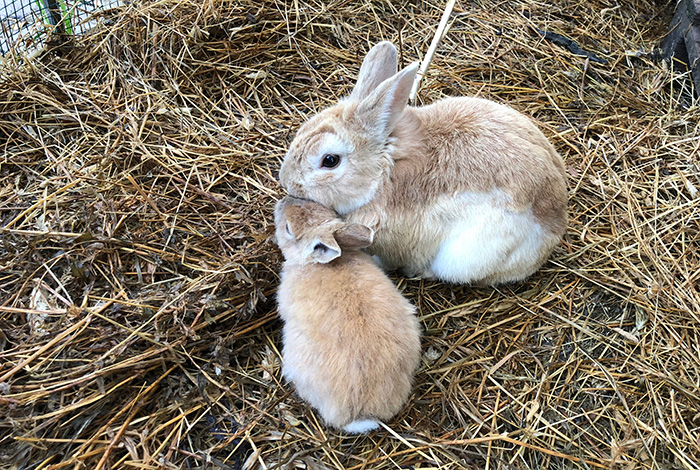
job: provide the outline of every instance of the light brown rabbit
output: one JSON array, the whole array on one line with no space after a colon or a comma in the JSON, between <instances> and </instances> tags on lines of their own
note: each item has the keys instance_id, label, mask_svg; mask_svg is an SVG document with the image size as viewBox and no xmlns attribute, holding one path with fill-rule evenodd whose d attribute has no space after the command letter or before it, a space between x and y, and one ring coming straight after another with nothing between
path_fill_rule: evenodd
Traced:
<instances>
[{"instance_id":1,"label":"light brown rabbit","mask_svg":"<svg viewBox=\"0 0 700 470\"><path fill-rule=\"evenodd\" d=\"M283 376L294 384L299 395L319 411L325 422L348 433L363 433L379 427L378 420L388 420L400 411L410 395L414 373L420 362L420 327L413 307L368 255L359 250L372 243L372 230L364 226L344 222L332 211L314 202L285 197L275 206L276 240L285 258L278 293L279 313L284 322L283 333Z\"/></svg>"},{"instance_id":2,"label":"light brown rabbit","mask_svg":"<svg viewBox=\"0 0 700 470\"><path fill-rule=\"evenodd\" d=\"M428 106L410 108L406 102L419 65L415 62L397 73L396 49L390 42L381 42L370 51L363 62L355 88L350 96L314 116L300 128L285 157L279 175L281 183L291 195L313 200L335 210L348 221L364 224L375 231L374 243L367 251L376 255L387 269L402 268L407 274L459 283L495 283L519 280L529 276L546 260L565 232L567 219L567 194L564 163L557 152L529 118L508 107L488 100L465 97L444 99Z\"/></svg>"}]
</instances>

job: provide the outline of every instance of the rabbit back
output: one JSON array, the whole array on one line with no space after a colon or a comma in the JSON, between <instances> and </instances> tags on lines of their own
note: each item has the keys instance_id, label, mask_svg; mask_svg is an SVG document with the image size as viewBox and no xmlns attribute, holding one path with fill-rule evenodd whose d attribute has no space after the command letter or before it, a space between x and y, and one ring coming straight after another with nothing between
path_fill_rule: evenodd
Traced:
<instances>
[{"instance_id":1,"label":"rabbit back","mask_svg":"<svg viewBox=\"0 0 700 470\"><path fill-rule=\"evenodd\" d=\"M361 432L373 419L386 420L394 416L401 408L410 394L414 373L420 358L420 327L413 307L397 290L391 281L375 266L366 254L356 253L361 262L318 264L288 270L283 268L282 279L278 293L279 311L284 321L283 336L283 376L294 384L299 395L317 409L327 423L337 428L346 428L350 432Z\"/></svg>"},{"instance_id":2,"label":"rabbit back","mask_svg":"<svg viewBox=\"0 0 700 470\"><path fill-rule=\"evenodd\" d=\"M347 216L348 220L368 225L376 231L374 245L368 250L379 257L388 269L401 267L407 274L456 282L481 282L494 283L520 280L534 272L546 259L565 231L567 194L563 161L545 137L529 119L511 108L483 99L463 97L446 99L429 106L407 109L394 132L391 152L394 162L390 179L373 201Z\"/></svg>"},{"instance_id":3,"label":"rabbit back","mask_svg":"<svg viewBox=\"0 0 700 470\"><path fill-rule=\"evenodd\" d=\"M445 196L453 196L461 192L485 194L499 189L509 198L492 202L505 202L508 209L519 212L531 207L538 222L555 232L564 232L566 224L566 175L563 161L551 144L530 119L510 107L488 100L470 97L446 98L428 106L408 108L394 132L392 156L395 163L392 172L391 205L397 207L418 202L428 205Z\"/></svg>"}]
</instances>

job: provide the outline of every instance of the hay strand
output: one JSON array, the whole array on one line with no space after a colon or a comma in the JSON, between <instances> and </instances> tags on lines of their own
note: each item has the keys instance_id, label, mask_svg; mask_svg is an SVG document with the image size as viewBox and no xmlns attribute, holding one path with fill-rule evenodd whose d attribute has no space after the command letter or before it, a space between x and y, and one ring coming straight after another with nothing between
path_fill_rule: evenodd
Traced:
<instances>
[{"instance_id":1,"label":"hay strand","mask_svg":"<svg viewBox=\"0 0 700 470\"><path fill-rule=\"evenodd\" d=\"M447 34L448 29L448 21L454 7L456 0L448 0L432 41L426 53L424 58L421 62L409 95L409 103L414 104L420 84L420 82L427 71L437 48L444 35Z\"/></svg>"},{"instance_id":2,"label":"hay strand","mask_svg":"<svg viewBox=\"0 0 700 470\"><path fill-rule=\"evenodd\" d=\"M0 80L0 466L43 469L88 468L368 469L423 468L476 469L698 469L700 422L700 108L683 64L656 62L652 50L666 31L671 11L657 2L455 2L447 34L442 36L420 89L422 103L462 94L497 100L533 117L565 158L570 189L568 233L549 263L523 283L488 288L393 277L406 296L418 307L424 333L422 362L409 403L384 429L365 437L343 436L326 427L280 376L280 324L274 303L281 257L273 242L272 208L282 193L275 178L282 158L300 122L351 91L363 54L380 39L398 44L403 65L424 55L445 9L429 2L206 1L162 0L128 5L102 13L97 28L31 60L7 63ZM540 30L567 38L607 63L591 61L536 32Z\"/></svg>"}]
</instances>

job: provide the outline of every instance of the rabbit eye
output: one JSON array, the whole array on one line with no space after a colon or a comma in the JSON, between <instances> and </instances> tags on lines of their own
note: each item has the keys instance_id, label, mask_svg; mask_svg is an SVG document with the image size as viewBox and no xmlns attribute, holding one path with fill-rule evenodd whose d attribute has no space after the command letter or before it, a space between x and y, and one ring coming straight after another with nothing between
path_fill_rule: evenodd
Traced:
<instances>
[{"instance_id":1,"label":"rabbit eye","mask_svg":"<svg viewBox=\"0 0 700 470\"><path fill-rule=\"evenodd\" d=\"M285 226L285 230L288 235L292 237L293 237L293 235L290 229L289 223L286 223Z\"/></svg>"},{"instance_id":2,"label":"rabbit eye","mask_svg":"<svg viewBox=\"0 0 700 470\"><path fill-rule=\"evenodd\" d=\"M333 168L337 167L340 162L341 158L339 155L335 154L328 154L323 157L322 163L322 167L329 168Z\"/></svg>"}]
</instances>

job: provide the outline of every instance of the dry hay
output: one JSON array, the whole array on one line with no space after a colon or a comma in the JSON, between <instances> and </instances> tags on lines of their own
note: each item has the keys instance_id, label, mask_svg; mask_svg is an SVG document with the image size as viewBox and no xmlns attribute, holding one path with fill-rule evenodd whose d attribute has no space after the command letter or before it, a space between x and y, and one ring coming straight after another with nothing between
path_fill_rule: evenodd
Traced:
<instances>
[{"instance_id":1,"label":"dry hay","mask_svg":"<svg viewBox=\"0 0 700 470\"><path fill-rule=\"evenodd\" d=\"M0 86L0 359L0 466L7 468L279 468L700 469L700 313L698 109L682 64L660 64L649 53L663 34L673 7L648 1L459 2L419 96L426 103L445 95L472 94L505 102L535 118L565 157L570 177L570 229L549 264L526 282L494 288L456 287L433 282L395 278L420 311L425 355L409 405L386 429L366 437L345 437L328 430L279 376L280 325L273 302L280 256L271 240L271 208L280 192L275 176L282 154L300 122L350 89L363 54L379 39L400 43L402 63L422 57L441 15L441 5L427 2L373 2L253 1L189 3L183 0L164 0L104 13L104 26L25 65L14 63ZM591 62L537 36L532 27L563 34L609 63Z\"/></svg>"}]
</instances>

